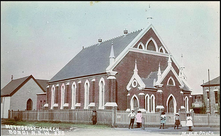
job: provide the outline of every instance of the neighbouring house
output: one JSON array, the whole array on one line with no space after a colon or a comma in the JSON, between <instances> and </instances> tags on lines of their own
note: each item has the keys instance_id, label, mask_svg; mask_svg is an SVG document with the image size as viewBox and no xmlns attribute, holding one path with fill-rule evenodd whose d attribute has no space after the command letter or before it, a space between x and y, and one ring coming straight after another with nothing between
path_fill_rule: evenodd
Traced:
<instances>
[{"instance_id":1,"label":"neighbouring house","mask_svg":"<svg viewBox=\"0 0 221 136\"><path fill-rule=\"evenodd\" d=\"M192 94L192 108L195 114L196 113L204 113L204 110L203 112L204 108L204 105L203 94Z\"/></svg>"},{"instance_id":2,"label":"neighbouring house","mask_svg":"<svg viewBox=\"0 0 221 136\"><path fill-rule=\"evenodd\" d=\"M25 110L35 110L39 109L37 108L39 104L37 100L37 94L41 94L46 92L46 89L48 80L35 79L31 74L30 76L22 77L24 78L14 79L12 78L10 82L3 88L1 90L1 118L8 118L8 110L12 110L15 111L20 110L18 111ZM41 99L46 102L46 94L45 97Z\"/></svg>"},{"instance_id":3,"label":"neighbouring house","mask_svg":"<svg viewBox=\"0 0 221 136\"><path fill-rule=\"evenodd\" d=\"M108 109L113 107L117 107L117 110L122 110L129 111L133 109L151 113L165 111L171 113L175 113L181 110L187 112L188 112L191 105L191 89L186 80L186 77L184 73L184 66L179 66L162 40L152 24L149 24L146 28L129 33L128 30L124 30L124 33L120 36L104 41L102 39L98 39L98 43L91 46L85 47L69 62L55 75L50 79L47 88L47 104L45 104L45 108L52 109L101 109Z\"/></svg>"},{"instance_id":4,"label":"neighbouring house","mask_svg":"<svg viewBox=\"0 0 221 136\"><path fill-rule=\"evenodd\" d=\"M218 113L220 109L219 110L220 106L220 76L217 77L201 85L203 88L203 95L204 103L206 107L206 112L213 114Z\"/></svg>"}]
</instances>

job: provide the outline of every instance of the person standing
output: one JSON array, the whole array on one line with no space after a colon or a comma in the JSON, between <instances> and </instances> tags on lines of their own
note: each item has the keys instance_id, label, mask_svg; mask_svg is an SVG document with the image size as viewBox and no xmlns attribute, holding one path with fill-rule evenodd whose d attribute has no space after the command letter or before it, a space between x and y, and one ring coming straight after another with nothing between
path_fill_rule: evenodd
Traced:
<instances>
[{"instance_id":1,"label":"person standing","mask_svg":"<svg viewBox=\"0 0 221 136\"><path fill-rule=\"evenodd\" d=\"M166 117L165 112L162 112L160 118L160 124L161 122L160 128L160 130L162 126L164 130L164 126L166 123Z\"/></svg>"},{"instance_id":2,"label":"person standing","mask_svg":"<svg viewBox=\"0 0 221 136\"><path fill-rule=\"evenodd\" d=\"M136 116L137 128L140 128L142 124L142 115L141 111L138 111L137 115Z\"/></svg>"},{"instance_id":3,"label":"person standing","mask_svg":"<svg viewBox=\"0 0 221 136\"><path fill-rule=\"evenodd\" d=\"M134 122L135 118L135 113L133 109L131 112L131 113L128 114L128 116L130 119L129 129L132 128L133 129ZM132 126L132 127L131 128L131 126Z\"/></svg>"},{"instance_id":4,"label":"person standing","mask_svg":"<svg viewBox=\"0 0 221 136\"><path fill-rule=\"evenodd\" d=\"M92 115L92 120L94 126L97 122L97 114L96 110L93 110Z\"/></svg>"},{"instance_id":5,"label":"person standing","mask_svg":"<svg viewBox=\"0 0 221 136\"><path fill-rule=\"evenodd\" d=\"M175 123L174 130L177 126L177 130L180 124L179 114L177 112L175 115Z\"/></svg>"},{"instance_id":6,"label":"person standing","mask_svg":"<svg viewBox=\"0 0 221 136\"><path fill-rule=\"evenodd\" d=\"M190 115L190 113L187 113L186 123L186 127L187 125L189 127L189 131L192 131L192 129L191 129L193 125L192 118Z\"/></svg>"}]
</instances>

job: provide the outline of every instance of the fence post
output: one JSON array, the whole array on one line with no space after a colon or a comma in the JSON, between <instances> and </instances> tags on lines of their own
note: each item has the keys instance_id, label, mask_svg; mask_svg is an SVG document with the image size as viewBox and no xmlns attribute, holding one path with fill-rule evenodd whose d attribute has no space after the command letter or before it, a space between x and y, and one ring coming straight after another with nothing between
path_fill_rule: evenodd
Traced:
<instances>
[{"instance_id":1,"label":"fence post","mask_svg":"<svg viewBox=\"0 0 221 136\"><path fill-rule=\"evenodd\" d=\"M115 127L116 119L116 109L114 105L112 108L112 127Z\"/></svg>"},{"instance_id":2,"label":"fence post","mask_svg":"<svg viewBox=\"0 0 221 136\"><path fill-rule=\"evenodd\" d=\"M112 127L114 127L114 107L112 107Z\"/></svg>"},{"instance_id":3,"label":"fence post","mask_svg":"<svg viewBox=\"0 0 221 136\"><path fill-rule=\"evenodd\" d=\"M8 110L8 119L10 119L10 110Z\"/></svg>"},{"instance_id":4,"label":"fence post","mask_svg":"<svg viewBox=\"0 0 221 136\"><path fill-rule=\"evenodd\" d=\"M209 112L208 115L208 127L210 122L209 121Z\"/></svg>"},{"instance_id":5,"label":"fence post","mask_svg":"<svg viewBox=\"0 0 221 136\"><path fill-rule=\"evenodd\" d=\"M20 119L22 122L23 118L23 111L20 111L19 115L20 113Z\"/></svg>"},{"instance_id":6,"label":"fence post","mask_svg":"<svg viewBox=\"0 0 221 136\"><path fill-rule=\"evenodd\" d=\"M37 110L37 121L39 121L39 110Z\"/></svg>"},{"instance_id":7,"label":"fence post","mask_svg":"<svg viewBox=\"0 0 221 136\"><path fill-rule=\"evenodd\" d=\"M12 111L11 117L13 120L13 109Z\"/></svg>"}]
</instances>

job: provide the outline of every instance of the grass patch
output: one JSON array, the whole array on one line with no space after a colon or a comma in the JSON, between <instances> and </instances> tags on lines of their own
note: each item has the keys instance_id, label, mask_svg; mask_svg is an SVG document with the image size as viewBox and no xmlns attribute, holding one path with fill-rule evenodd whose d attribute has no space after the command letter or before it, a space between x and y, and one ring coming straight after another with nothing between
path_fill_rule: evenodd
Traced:
<instances>
[{"instance_id":1,"label":"grass patch","mask_svg":"<svg viewBox=\"0 0 221 136\"><path fill-rule=\"evenodd\" d=\"M2 119L1 124L12 125L28 126L43 127L53 127L61 129L79 128L92 128L92 129L96 128L101 129L106 129L111 127L107 125L101 125L83 124L70 123L58 122L44 122L36 121L38 122L34 121L23 121L7 120L3 120Z\"/></svg>"}]
</instances>

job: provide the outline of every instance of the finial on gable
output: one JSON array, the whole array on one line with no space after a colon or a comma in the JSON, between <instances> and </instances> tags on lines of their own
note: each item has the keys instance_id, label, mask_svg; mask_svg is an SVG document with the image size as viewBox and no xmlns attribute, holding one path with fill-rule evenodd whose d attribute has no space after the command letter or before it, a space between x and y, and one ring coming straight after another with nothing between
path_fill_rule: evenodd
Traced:
<instances>
[{"instance_id":1,"label":"finial on gable","mask_svg":"<svg viewBox=\"0 0 221 136\"><path fill-rule=\"evenodd\" d=\"M110 60L110 65L114 63L115 59L114 53L113 42L113 40L111 44L113 44L111 46L111 50L109 58Z\"/></svg>"},{"instance_id":2,"label":"finial on gable","mask_svg":"<svg viewBox=\"0 0 221 136\"><path fill-rule=\"evenodd\" d=\"M157 75L158 77L158 81L161 76L160 62L159 64L158 71Z\"/></svg>"},{"instance_id":3,"label":"finial on gable","mask_svg":"<svg viewBox=\"0 0 221 136\"><path fill-rule=\"evenodd\" d=\"M148 23L151 23L151 20L154 18L151 16L150 7L150 3L149 6L148 10L144 10L147 12L148 16L147 17Z\"/></svg>"},{"instance_id":4,"label":"finial on gable","mask_svg":"<svg viewBox=\"0 0 221 136\"><path fill-rule=\"evenodd\" d=\"M183 64L183 54L181 54L181 65L179 69L179 77L182 79L186 80L186 78L184 74L184 68L185 68Z\"/></svg>"},{"instance_id":5,"label":"finial on gable","mask_svg":"<svg viewBox=\"0 0 221 136\"><path fill-rule=\"evenodd\" d=\"M171 58L171 54L169 54L168 62L168 66L172 66L172 65L171 62L172 64Z\"/></svg>"},{"instance_id":6,"label":"finial on gable","mask_svg":"<svg viewBox=\"0 0 221 136\"><path fill-rule=\"evenodd\" d=\"M183 58L183 54L181 54L181 67L179 68L184 69L185 67L184 68Z\"/></svg>"}]
</instances>

